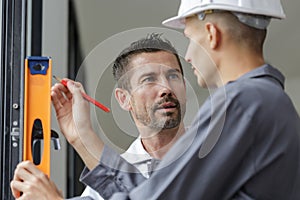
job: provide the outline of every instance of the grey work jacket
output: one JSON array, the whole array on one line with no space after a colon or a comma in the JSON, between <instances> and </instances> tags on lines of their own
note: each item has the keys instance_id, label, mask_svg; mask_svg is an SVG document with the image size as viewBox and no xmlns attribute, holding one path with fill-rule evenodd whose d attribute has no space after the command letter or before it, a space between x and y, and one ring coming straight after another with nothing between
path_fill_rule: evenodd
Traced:
<instances>
[{"instance_id":1,"label":"grey work jacket","mask_svg":"<svg viewBox=\"0 0 300 200\"><path fill-rule=\"evenodd\" d=\"M98 166L92 171L85 170L82 175L81 180L96 190L105 198L118 199L132 199L136 200L147 199L165 199L214 200L241 199L250 200L254 199L273 200L300 200L300 147L299 143L300 125L299 117L289 97L284 91L284 77L278 70L266 64L219 88L207 99L197 114L193 123L187 132L179 139L165 156L148 181L132 166L124 160L116 153L106 146Z\"/></svg>"}]
</instances>

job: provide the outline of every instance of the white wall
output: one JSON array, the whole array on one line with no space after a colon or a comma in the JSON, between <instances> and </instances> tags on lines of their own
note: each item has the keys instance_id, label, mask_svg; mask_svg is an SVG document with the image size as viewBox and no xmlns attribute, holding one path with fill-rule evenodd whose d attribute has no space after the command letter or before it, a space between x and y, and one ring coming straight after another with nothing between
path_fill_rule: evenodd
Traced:
<instances>
[{"instance_id":1,"label":"white wall","mask_svg":"<svg viewBox=\"0 0 300 200\"><path fill-rule=\"evenodd\" d=\"M287 16L285 20L273 20L269 29L266 45L265 54L266 60L272 64L273 64L283 72L286 77L286 90L292 99L297 109L298 113L300 113L300 94L299 90L300 82L300 69L299 65L300 47L300 24L298 19L299 15L300 1L287 1L282 1L286 15Z\"/></svg>"}]
</instances>

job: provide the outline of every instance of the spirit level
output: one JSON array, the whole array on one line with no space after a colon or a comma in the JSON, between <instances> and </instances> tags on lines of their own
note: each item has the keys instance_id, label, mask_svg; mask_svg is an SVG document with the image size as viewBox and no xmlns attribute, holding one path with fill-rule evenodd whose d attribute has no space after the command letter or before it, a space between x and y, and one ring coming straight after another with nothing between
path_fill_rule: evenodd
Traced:
<instances>
[{"instance_id":1,"label":"spirit level","mask_svg":"<svg viewBox=\"0 0 300 200\"><path fill-rule=\"evenodd\" d=\"M24 107L24 135L23 156L23 160L29 160L36 164L38 168L50 176L50 152L51 130L50 126L51 112L51 98L50 93L52 72L52 61L50 57L43 57L33 56L25 58L25 84Z\"/></svg>"}]
</instances>

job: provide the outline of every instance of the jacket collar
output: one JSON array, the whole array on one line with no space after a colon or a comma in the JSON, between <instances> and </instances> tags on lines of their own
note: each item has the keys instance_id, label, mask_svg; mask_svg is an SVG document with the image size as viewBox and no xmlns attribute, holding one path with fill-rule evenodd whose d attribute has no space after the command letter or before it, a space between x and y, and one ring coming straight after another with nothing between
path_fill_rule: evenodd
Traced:
<instances>
[{"instance_id":1,"label":"jacket collar","mask_svg":"<svg viewBox=\"0 0 300 200\"><path fill-rule=\"evenodd\" d=\"M274 78L280 85L284 90L284 84L285 78L283 74L277 69L268 64L265 64L245 74L238 79L236 81L251 78L257 78L265 76L268 76Z\"/></svg>"}]
</instances>

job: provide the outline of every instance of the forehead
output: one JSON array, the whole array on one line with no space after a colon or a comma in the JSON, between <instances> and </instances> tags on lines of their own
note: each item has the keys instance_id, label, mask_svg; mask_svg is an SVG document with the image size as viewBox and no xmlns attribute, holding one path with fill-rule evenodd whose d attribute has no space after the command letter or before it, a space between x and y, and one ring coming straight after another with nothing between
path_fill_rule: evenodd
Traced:
<instances>
[{"instance_id":1,"label":"forehead","mask_svg":"<svg viewBox=\"0 0 300 200\"><path fill-rule=\"evenodd\" d=\"M130 70L135 72L136 71L153 70L157 69L157 66L160 66L164 68L175 69L181 71L178 61L175 55L171 53L164 51L160 51L156 52L144 52L133 56L130 60L129 67L130 65Z\"/></svg>"},{"instance_id":2,"label":"forehead","mask_svg":"<svg viewBox=\"0 0 300 200\"><path fill-rule=\"evenodd\" d=\"M193 32L199 28L200 27L198 27L201 23L200 19L199 21L196 15L195 15L185 18L185 24L184 35L187 37L189 37Z\"/></svg>"}]
</instances>

